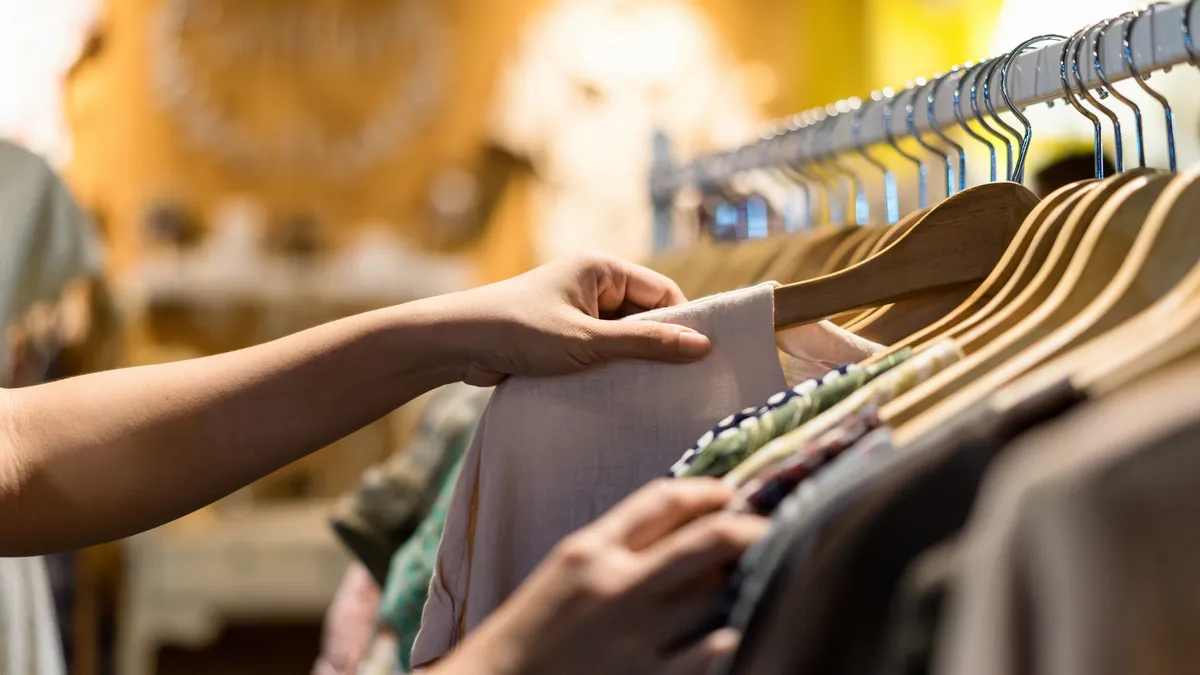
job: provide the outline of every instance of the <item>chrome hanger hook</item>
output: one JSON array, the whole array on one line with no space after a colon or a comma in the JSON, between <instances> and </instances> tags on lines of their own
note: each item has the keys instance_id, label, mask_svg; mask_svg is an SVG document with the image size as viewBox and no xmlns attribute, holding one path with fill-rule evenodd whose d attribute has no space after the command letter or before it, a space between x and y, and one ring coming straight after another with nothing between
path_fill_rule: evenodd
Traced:
<instances>
[{"instance_id":1,"label":"chrome hanger hook","mask_svg":"<svg viewBox=\"0 0 1200 675\"><path fill-rule=\"evenodd\" d=\"M848 179L849 188L846 192L846 197L852 205L855 225L868 225L869 217L869 206L863 181L860 175L848 169L839 162L837 158L838 153L833 149L834 134L832 129L825 136L827 143L827 151L825 155L825 160L844 181ZM827 105L825 109L826 117L822 124L831 125L836 128L838 116L849 111L848 102L843 100ZM841 184L846 185L846 181Z\"/></svg>"},{"instance_id":2,"label":"chrome hanger hook","mask_svg":"<svg viewBox=\"0 0 1200 675\"><path fill-rule=\"evenodd\" d=\"M926 100L926 110L931 129L948 145L958 152L958 183L957 192L966 189L966 156L965 149L947 135L937 122L935 108L937 93L942 84L959 71L959 67L955 66L945 75L935 78L929 94Z\"/></svg>"},{"instance_id":3,"label":"chrome hanger hook","mask_svg":"<svg viewBox=\"0 0 1200 675\"><path fill-rule=\"evenodd\" d=\"M1046 34L1026 40L1009 54L1000 70L1000 90L1006 106L1017 118L1025 129L1022 137L1020 150L1014 173L1014 181L1018 183L1024 183L1024 168L1032 138L1032 126L1022 110L1014 104L1009 91L1008 82L1008 72L1017 57L1039 42L1052 40L1059 41L1068 39L1064 36L1055 34Z\"/></svg>"},{"instance_id":4,"label":"chrome hanger hook","mask_svg":"<svg viewBox=\"0 0 1200 675\"><path fill-rule=\"evenodd\" d=\"M966 68L955 87L953 95L954 109L955 116L966 133L973 138L988 147L990 155L990 181L994 183L997 179L997 157L996 148L985 138L970 128L963 114L961 106L961 93L963 82L985 64L967 64Z\"/></svg>"},{"instance_id":5,"label":"chrome hanger hook","mask_svg":"<svg viewBox=\"0 0 1200 675\"><path fill-rule=\"evenodd\" d=\"M1102 127L1099 118L1085 108L1076 100L1067 77L1067 62L1068 54L1077 39L1084 31L1082 30L1064 42L1060 55L1059 66L1061 83L1067 102L1088 119L1092 122L1094 130L1094 166L1096 178L1103 179L1104 175L1103 153L1102 146L1103 142Z\"/></svg>"},{"instance_id":6,"label":"chrome hanger hook","mask_svg":"<svg viewBox=\"0 0 1200 675\"><path fill-rule=\"evenodd\" d=\"M990 77L1001 60L997 58L986 61L980 64L981 73L972 81L969 91L971 107L977 122L989 133L1002 141L1006 148L1006 180L1011 178L1013 167L1013 149L1011 141L1007 136L996 131L984 118L980 111L977 93L980 77L984 77L985 83Z\"/></svg>"},{"instance_id":7,"label":"chrome hanger hook","mask_svg":"<svg viewBox=\"0 0 1200 675\"><path fill-rule=\"evenodd\" d=\"M791 167L791 162L795 149L801 140L799 133L801 128L796 117L792 117L785 122L784 129L774 142L771 154L772 163L776 175L793 186L802 195L803 203L803 208L800 213L801 229L807 230L813 226L813 196L808 181L808 177ZM789 221L789 231L795 231L790 225Z\"/></svg>"},{"instance_id":8,"label":"chrome hanger hook","mask_svg":"<svg viewBox=\"0 0 1200 675\"><path fill-rule=\"evenodd\" d=\"M883 173L884 187L885 217L889 225L895 224L899 219L899 205L898 190L894 174L887 166L870 154L862 142L861 137L862 118L870 104L879 102L881 96L879 92L873 92L869 102L864 102L858 99L851 99L853 105L857 103L851 118L853 141L859 153L865 160Z\"/></svg>"},{"instance_id":9,"label":"chrome hanger hook","mask_svg":"<svg viewBox=\"0 0 1200 675\"><path fill-rule=\"evenodd\" d=\"M1091 34L1100 24L1098 23L1085 28L1076 41L1073 52L1072 71L1077 84L1080 88L1080 94L1098 110L1110 120L1114 130L1115 152L1116 172L1120 173L1124 171L1123 152L1123 137L1121 125L1118 117L1115 112L1101 104L1091 93L1083 79L1079 65L1081 49ZM1102 91L1102 95L1107 97L1107 94Z\"/></svg>"},{"instance_id":10,"label":"chrome hanger hook","mask_svg":"<svg viewBox=\"0 0 1200 675\"><path fill-rule=\"evenodd\" d=\"M897 143L892 127L893 109L898 96L891 88L887 88L882 91L884 98L883 118L885 137L890 146L903 158L915 164L918 171L918 207L922 209L927 208L927 170L921 159L906 152Z\"/></svg>"},{"instance_id":11,"label":"chrome hanger hook","mask_svg":"<svg viewBox=\"0 0 1200 675\"><path fill-rule=\"evenodd\" d=\"M997 124L1015 139L1019 145L1022 135L999 115L992 101L991 92L991 82L994 76L1003 66L1007 61L1007 55L995 59L984 80L982 90L985 106L989 113ZM1016 168L1013 159L1013 149L1010 141L1006 139L1006 143L1008 154L1008 162L1007 166L1008 174L1007 179L1010 181L1014 180Z\"/></svg>"},{"instance_id":12,"label":"chrome hanger hook","mask_svg":"<svg viewBox=\"0 0 1200 675\"><path fill-rule=\"evenodd\" d=\"M822 197L822 215L826 223L832 221L834 214L833 190L826 176L818 168L817 163L816 136L815 129L816 121L811 112L805 112L797 115L795 119L799 121L799 142L797 146L797 153L796 162L790 165L798 174L813 181L819 186Z\"/></svg>"},{"instance_id":13,"label":"chrome hanger hook","mask_svg":"<svg viewBox=\"0 0 1200 675\"><path fill-rule=\"evenodd\" d=\"M953 191L953 170L949 156L942 150L928 143L922 136L915 123L915 112L917 97L925 87L931 84L923 78L919 78L916 82L910 85L909 89L913 89L913 94L905 108L906 116L906 123L909 133L921 146L937 156L944 166L945 174L945 197L950 197Z\"/></svg>"},{"instance_id":14,"label":"chrome hanger hook","mask_svg":"<svg viewBox=\"0 0 1200 675\"><path fill-rule=\"evenodd\" d=\"M1149 11L1152 15L1162 3L1153 3L1146 8L1135 13L1134 17L1126 24L1123 36L1124 57L1130 69L1132 78L1139 87L1158 102L1164 111L1168 151L1169 170L1174 173L1177 169L1175 140L1175 127L1173 114L1169 101L1161 94L1150 87L1142 76L1135 62L1132 47L1132 35L1138 21ZM1192 64L1199 64L1191 41L1190 30L1190 13L1196 1L1192 0L1184 10L1183 26L1185 41Z\"/></svg>"},{"instance_id":15,"label":"chrome hanger hook","mask_svg":"<svg viewBox=\"0 0 1200 675\"><path fill-rule=\"evenodd\" d=\"M824 184L828 187L827 194L827 205L831 221L844 224L846 220L846 208L849 198L849 191L843 178L835 174L831 177L825 165L828 161L832 153L832 144L827 150L822 140L828 140L823 132L829 120L828 116L822 108L810 110L808 114L812 124L812 146L811 170L824 178Z\"/></svg>"},{"instance_id":16,"label":"chrome hanger hook","mask_svg":"<svg viewBox=\"0 0 1200 675\"><path fill-rule=\"evenodd\" d=\"M1145 155L1144 128L1142 113L1139 106L1116 88L1105 74L1102 62L1101 51L1105 36L1108 30L1115 22L1135 16L1136 12L1128 12L1114 19L1103 21L1092 47L1093 64L1097 74L1109 93L1133 112L1135 123L1135 129L1137 144L1138 164L1139 168L1145 168L1146 164Z\"/></svg>"}]
</instances>

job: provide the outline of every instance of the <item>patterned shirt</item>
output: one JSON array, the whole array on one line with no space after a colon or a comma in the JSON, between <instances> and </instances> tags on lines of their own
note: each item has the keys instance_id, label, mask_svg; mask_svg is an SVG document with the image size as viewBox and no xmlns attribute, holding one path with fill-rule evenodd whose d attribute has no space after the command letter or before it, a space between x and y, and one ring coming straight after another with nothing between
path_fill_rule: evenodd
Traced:
<instances>
[{"instance_id":1,"label":"patterned shirt","mask_svg":"<svg viewBox=\"0 0 1200 675\"><path fill-rule=\"evenodd\" d=\"M745 414L735 426L727 426L712 438L705 437L696 445L699 449L676 465L675 477L724 476L760 449L782 436L798 428L846 398L864 385L909 359L913 354L912 348L906 348L866 367L852 366L832 372L819 382L810 381L772 398L777 404L764 406L760 415Z\"/></svg>"},{"instance_id":2,"label":"patterned shirt","mask_svg":"<svg viewBox=\"0 0 1200 675\"><path fill-rule=\"evenodd\" d=\"M858 387L839 397L835 407L825 406L827 412L789 433L779 436L727 473L724 478L728 484L739 489L751 480L787 460L809 442L836 427L846 419L869 407L880 408L962 358L963 352L952 339L939 342L914 357L908 348L874 365L882 365L891 358L902 357L887 368L888 372L866 386Z\"/></svg>"}]
</instances>

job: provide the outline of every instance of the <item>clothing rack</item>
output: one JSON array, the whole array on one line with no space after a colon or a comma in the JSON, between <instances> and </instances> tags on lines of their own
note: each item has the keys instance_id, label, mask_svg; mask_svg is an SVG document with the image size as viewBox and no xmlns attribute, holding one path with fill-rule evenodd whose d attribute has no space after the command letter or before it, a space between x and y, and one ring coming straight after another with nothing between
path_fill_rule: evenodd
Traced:
<instances>
[{"instance_id":1,"label":"clothing rack","mask_svg":"<svg viewBox=\"0 0 1200 675\"><path fill-rule=\"evenodd\" d=\"M1152 7L1138 20L1136 15L1115 20L1104 34L1100 47L1101 62L1108 80L1115 83L1133 77L1125 55L1124 34L1128 22L1137 20L1130 37L1130 50L1140 76L1192 61L1186 36L1191 35L1200 41L1200 12L1187 12L1188 2ZM896 103L888 128L884 105L871 105L855 115L843 114L829 120L823 131L823 150L839 154L886 143L889 137L902 138L910 135L904 107L916 93L907 90L894 93ZM1025 51L1013 59L1004 78L1011 101L1018 109L1065 98L1059 70L1064 41L1059 40ZM704 157L676 166L658 138L651 178L651 192L655 214L655 243L658 251L671 246L670 211L677 193L685 187L706 182L714 177L710 164ZM962 69L935 90L932 114L939 130L959 126L954 99L955 84L969 71ZM996 68L986 80L980 72L976 89L981 90L986 81L996 113L1011 112L1001 92L1001 68ZM766 155L741 152L735 163L723 163L721 174L757 169ZM1104 85L1093 66L1089 46L1085 46L1079 62L1081 77L1090 90ZM919 132L932 132L926 100L930 87L921 90L913 123ZM844 102L826 107L830 113L847 112ZM962 103L962 111L970 119L969 104ZM1068 73L1069 82L1075 86L1074 73ZM1200 50L1200 43L1192 47Z\"/></svg>"}]
</instances>

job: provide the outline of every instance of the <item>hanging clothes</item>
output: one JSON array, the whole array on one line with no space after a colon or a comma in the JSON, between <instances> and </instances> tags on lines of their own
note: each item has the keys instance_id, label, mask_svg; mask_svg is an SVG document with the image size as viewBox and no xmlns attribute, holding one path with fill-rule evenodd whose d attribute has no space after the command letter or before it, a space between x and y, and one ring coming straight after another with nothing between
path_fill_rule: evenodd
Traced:
<instances>
[{"instance_id":1,"label":"hanging clothes","mask_svg":"<svg viewBox=\"0 0 1200 675\"><path fill-rule=\"evenodd\" d=\"M383 586L389 582L389 568L398 549L410 539L426 519L434 502L447 482L452 483L457 475L455 467L466 447L492 390L455 383L441 388L430 395L413 439L384 463L367 471L353 493L340 501L331 519L332 527L343 543L371 573L378 585Z\"/></svg>"},{"instance_id":2,"label":"hanging clothes","mask_svg":"<svg viewBox=\"0 0 1200 675\"><path fill-rule=\"evenodd\" d=\"M421 626L413 651L412 663L419 667L445 654L504 601L562 538L592 521L637 488L660 475L684 447L729 412L755 405L787 387L774 332L773 284L762 285L640 315L629 320L657 320L685 325L710 336L714 349L705 360L685 366L636 362L616 362L574 376L540 380L512 378L497 389L481 420L454 493ZM861 360L866 354L823 354L822 362ZM839 332L831 323L819 330Z\"/></svg>"},{"instance_id":3,"label":"hanging clothes","mask_svg":"<svg viewBox=\"0 0 1200 675\"><path fill-rule=\"evenodd\" d=\"M1200 562L1194 527L1200 520L1200 406L1194 394L1200 363L1194 362L1148 379L1114 395L1082 406L1061 420L1023 438L990 473L963 538L958 575L937 641L936 673L1040 673L1104 675L1137 672L1191 672L1200 660L1200 646L1194 638L1200 604L1194 576Z\"/></svg>"},{"instance_id":4,"label":"hanging clothes","mask_svg":"<svg viewBox=\"0 0 1200 675\"><path fill-rule=\"evenodd\" d=\"M954 341L945 340L931 347L913 359L913 349L906 348L866 367L856 381L840 381L832 394L826 394L829 399L828 410L812 418L811 422L777 438L735 467L726 476L726 481L733 486L741 487L774 465L786 461L807 442L827 432L847 418L857 414L869 407L880 407L935 375L962 358L962 350Z\"/></svg>"},{"instance_id":5,"label":"hanging clothes","mask_svg":"<svg viewBox=\"0 0 1200 675\"><path fill-rule=\"evenodd\" d=\"M1081 392L1062 382L1004 410L983 404L947 426L849 477L798 509L779 508L784 518L764 546L775 551L761 555L775 566L758 565L748 574L761 579L744 587L730 622L743 630L743 641L724 673L791 672L870 673L883 652L888 612L897 582L913 559L962 529L988 464L1014 436L1073 407L1084 398ZM800 491L786 501L805 499Z\"/></svg>"}]
</instances>

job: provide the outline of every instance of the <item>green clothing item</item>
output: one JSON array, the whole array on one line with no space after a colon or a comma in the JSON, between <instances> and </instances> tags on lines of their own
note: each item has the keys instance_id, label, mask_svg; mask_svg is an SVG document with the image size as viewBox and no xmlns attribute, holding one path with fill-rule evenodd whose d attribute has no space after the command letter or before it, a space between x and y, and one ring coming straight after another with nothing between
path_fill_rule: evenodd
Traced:
<instances>
[{"instance_id":1,"label":"green clothing item","mask_svg":"<svg viewBox=\"0 0 1200 675\"><path fill-rule=\"evenodd\" d=\"M383 463L368 470L354 492L340 500L331 519L332 527L345 546L363 563L381 587L386 585L392 559L400 547L411 538L426 518L448 476L458 475L451 468L457 460L460 447L465 448L490 396L490 390L457 383L435 391L421 416L415 436L406 446Z\"/></svg>"},{"instance_id":2,"label":"green clothing item","mask_svg":"<svg viewBox=\"0 0 1200 675\"><path fill-rule=\"evenodd\" d=\"M422 614L435 568L439 546L454 490L465 456L464 451L454 464L427 517L419 526L414 534L393 556L387 583L384 589L380 607L382 618L396 635L399 665L404 673L411 669L411 651L421 624Z\"/></svg>"},{"instance_id":3,"label":"green clothing item","mask_svg":"<svg viewBox=\"0 0 1200 675\"><path fill-rule=\"evenodd\" d=\"M380 606L380 617L396 635L399 663L404 673L411 669L411 651L421 624L422 614L435 568L439 546L455 487L476 427L490 396L490 391L476 389L467 396L447 397L439 410L429 410L441 421L424 433L426 444L437 441L443 462L449 467L437 478L435 495L425 516L407 539L391 556Z\"/></svg>"},{"instance_id":4,"label":"green clothing item","mask_svg":"<svg viewBox=\"0 0 1200 675\"><path fill-rule=\"evenodd\" d=\"M746 419L737 427L726 430L701 449L676 475L680 477L694 477L703 476L722 477L769 442L799 427L844 399L866 384L912 357L912 348L905 348L865 368L856 368L797 396L759 416Z\"/></svg>"}]
</instances>

